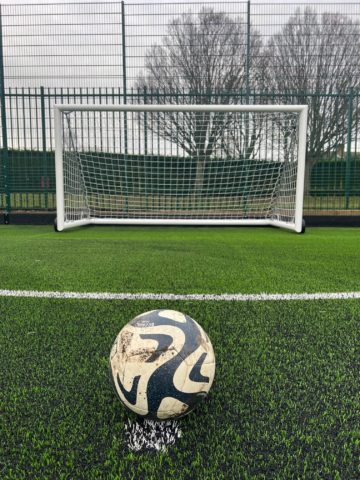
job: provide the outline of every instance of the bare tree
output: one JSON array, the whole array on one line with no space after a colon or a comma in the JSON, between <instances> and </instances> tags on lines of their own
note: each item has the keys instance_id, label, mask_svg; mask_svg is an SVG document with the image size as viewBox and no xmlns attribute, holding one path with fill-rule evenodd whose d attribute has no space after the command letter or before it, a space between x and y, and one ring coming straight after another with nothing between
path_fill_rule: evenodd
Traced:
<instances>
[{"instance_id":1,"label":"bare tree","mask_svg":"<svg viewBox=\"0 0 360 480\"><path fill-rule=\"evenodd\" d=\"M254 87L259 78L258 74L261 57L259 53L262 46L260 36L253 34L250 47L252 60L251 70L248 65L246 26L240 18L233 19L224 13L204 7L198 14L186 13L175 19L168 25L168 35L162 39L162 45L155 45L147 53L145 74L138 80L137 86L153 92L152 103L178 103L201 104L238 103L241 92L245 90L247 84L246 74L252 72L249 80ZM234 121L231 115L203 113L199 114L187 113L180 116L175 114L158 121L157 130L163 138L174 140L188 155L197 159L196 186L199 190L203 184L205 161L218 151L227 129ZM155 91L165 95L156 95Z\"/></svg>"},{"instance_id":2,"label":"bare tree","mask_svg":"<svg viewBox=\"0 0 360 480\"><path fill-rule=\"evenodd\" d=\"M308 143L306 188L309 188L311 170L317 160L327 152L332 151L340 145L344 145L348 129L354 126L348 125L349 91L360 88L360 25L348 16L337 13L328 13L318 14L314 8L306 7L302 12L299 8L282 28L280 32L272 37L268 44L266 51L268 59L267 74L269 89L284 94L277 97L279 102L294 103L307 103L309 108L307 145ZM354 121L359 115L359 111L354 112Z\"/></svg>"}]
</instances>

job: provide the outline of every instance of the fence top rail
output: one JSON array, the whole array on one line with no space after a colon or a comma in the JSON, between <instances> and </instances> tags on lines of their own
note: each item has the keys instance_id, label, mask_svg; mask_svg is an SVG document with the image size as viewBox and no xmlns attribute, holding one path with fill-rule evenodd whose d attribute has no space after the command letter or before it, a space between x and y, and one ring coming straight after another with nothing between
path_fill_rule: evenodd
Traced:
<instances>
[{"instance_id":1,"label":"fence top rail","mask_svg":"<svg viewBox=\"0 0 360 480\"><path fill-rule=\"evenodd\" d=\"M151 112L206 112L210 111L215 112L303 112L307 110L307 105L233 105L215 105L211 104L199 105L176 105L172 104L156 105L143 104L139 105L119 104L118 105L114 104L109 105L101 104L92 104L88 105L82 104L55 104L54 108L59 111L63 112L82 111L93 111L112 112L116 111L133 112L140 112L144 111Z\"/></svg>"}]
</instances>

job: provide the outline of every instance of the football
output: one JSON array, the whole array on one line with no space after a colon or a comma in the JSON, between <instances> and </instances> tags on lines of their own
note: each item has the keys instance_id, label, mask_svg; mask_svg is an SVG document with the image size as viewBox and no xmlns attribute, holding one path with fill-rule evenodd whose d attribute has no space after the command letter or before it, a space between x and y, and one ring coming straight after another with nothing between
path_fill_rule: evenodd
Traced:
<instances>
[{"instance_id":1,"label":"football","mask_svg":"<svg viewBox=\"0 0 360 480\"><path fill-rule=\"evenodd\" d=\"M142 417L155 420L164 420L181 417L192 411L195 407L208 393L213 382L215 371L215 358L213 348L209 338L200 325L188 315L172 310L163 309L144 313L131 320L119 333L112 347L110 355L110 378L117 395L124 406Z\"/></svg>"}]
</instances>

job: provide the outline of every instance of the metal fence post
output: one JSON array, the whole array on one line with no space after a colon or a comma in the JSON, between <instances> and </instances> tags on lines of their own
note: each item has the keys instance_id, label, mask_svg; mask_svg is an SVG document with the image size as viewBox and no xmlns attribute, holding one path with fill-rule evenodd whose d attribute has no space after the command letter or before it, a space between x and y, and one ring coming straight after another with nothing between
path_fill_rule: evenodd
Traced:
<instances>
[{"instance_id":1,"label":"metal fence post","mask_svg":"<svg viewBox=\"0 0 360 480\"><path fill-rule=\"evenodd\" d=\"M345 208L349 210L350 200L350 192L351 186L350 188L351 172L351 146L352 140L353 118L353 108L354 92L351 88L348 97L348 120L347 143L347 153L346 157L345 178Z\"/></svg>"},{"instance_id":2,"label":"metal fence post","mask_svg":"<svg viewBox=\"0 0 360 480\"><path fill-rule=\"evenodd\" d=\"M48 206L48 175L47 162L46 139L46 124L45 101L45 97L44 88L42 85L40 88L41 112L41 122L42 140L43 162L43 176L44 180L43 184L45 199L44 197L46 209Z\"/></svg>"},{"instance_id":3,"label":"metal fence post","mask_svg":"<svg viewBox=\"0 0 360 480\"><path fill-rule=\"evenodd\" d=\"M148 153L148 129L147 116L147 112L145 112L144 115L144 154L147 155ZM147 90L146 85L143 90L144 101L144 105L148 104L147 103Z\"/></svg>"},{"instance_id":4,"label":"metal fence post","mask_svg":"<svg viewBox=\"0 0 360 480\"><path fill-rule=\"evenodd\" d=\"M126 60L126 35L125 28L126 30L125 17L125 4L123 0L121 3L121 9L122 31L122 65L123 87L123 100L124 104L127 104L127 83ZM127 115L124 111L124 145L125 153L128 154L128 148L127 127Z\"/></svg>"},{"instance_id":5,"label":"metal fence post","mask_svg":"<svg viewBox=\"0 0 360 480\"><path fill-rule=\"evenodd\" d=\"M247 5L247 26L246 55L246 89L245 100L246 104L250 104L250 78L251 48L250 44L251 40L251 5L250 0L248 0ZM249 124L249 113L245 113L245 154L246 162L248 162L248 158L247 153L249 142L250 137ZM248 200L249 194L248 187L246 187L244 192L243 203L243 209L246 218L248 209ZM249 174L249 165L245 168L245 172L246 184Z\"/></svg>"},{"instance_id":6,"label":"metal fence post","mask_svg":"<svg viewBox=\"0 0 360 480\"><path fill-rule=\"evenodd\" d=\"M122 58L123 90L123 103L127 105L127 85L126 62L126 34L125 27L126 29L125 14L125 4L123 0L121 3L122 36ZM129 207L128 203L129 199L129 194L127 170L128 139L128 131L127 112L123 112L124 124L124 159L125 181L125 209L127 212Z\"/></svg>"},{"instance_id":7,"label":"metal fence post","mask_svg":"<svg viewBox=\"0 0 360 480\"><path fill-rule=\"evenodd\" d=\"M247 41L246 64L246 103L249 104L250 102L250 78L251 58L251 44L250 46L251 40L251 4L250 0L248 0L247 5Z\"/></svg>"},{"instance_id":8,"label":"metal fence post","mask_svg":"<svg viewBox=\"0 0 360 480\"><path fill-rule=\"evenodd\" d=\"M3 42L2 17L2 7L0 4L0 92L1 112L2 134L2 147L1 152L3 172L5 196L5 200L4 223L8 225L11 208L10 183L9 166L9 155L8 148L7 129L6 106L5 88L4 67Z\"/></svg>"},{"instance_id":9,"label":"metal fence post","mask_svg":"<svg viewBox=\"0 0 360 480\"><path fill-rule=\"evenodd\" d=\"M122 65L123 87L123 94L124 102L126 105L127 101L127 82L126 61L126 48L125 17L125 4L123 0L121 3L121 10L122 32Z\"/></svg>"}]
</instances>

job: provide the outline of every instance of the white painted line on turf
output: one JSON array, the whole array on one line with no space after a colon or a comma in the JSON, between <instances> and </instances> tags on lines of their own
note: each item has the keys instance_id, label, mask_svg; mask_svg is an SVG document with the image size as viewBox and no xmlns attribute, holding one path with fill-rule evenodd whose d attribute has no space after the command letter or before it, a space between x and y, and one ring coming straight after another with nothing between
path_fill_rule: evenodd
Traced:
<instances>
[{"instance_id":1,"label":"white painted line on turf","mask_svg":"<svg viewBox=\"0 0 360 480\"><path fill-rule=\"evenodd\" d=\"M360 299L360 292L339 292L329 293L325 292L313 293L301 293L269 294L265 293L257 294L183 294L161 293L121 293L99 292L71 292L49 291L17 290L12 290L0 289L0 297L42 298L69 299L100 300L172 300L177 301L181 300L202 301L220 301L239 302L262 301L275 301L308 300L330 300L353 299Z\"/></svg>"}]
</instances>

